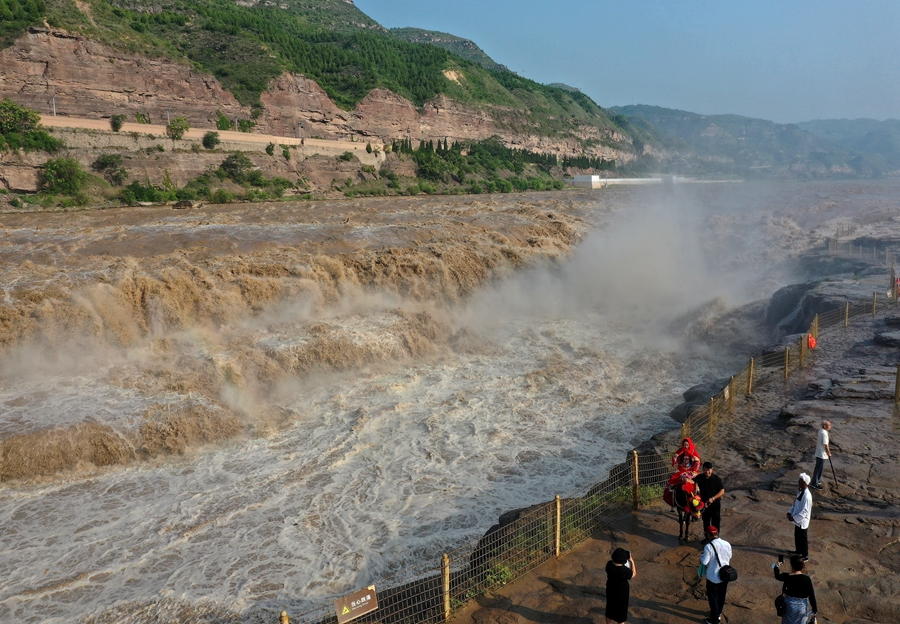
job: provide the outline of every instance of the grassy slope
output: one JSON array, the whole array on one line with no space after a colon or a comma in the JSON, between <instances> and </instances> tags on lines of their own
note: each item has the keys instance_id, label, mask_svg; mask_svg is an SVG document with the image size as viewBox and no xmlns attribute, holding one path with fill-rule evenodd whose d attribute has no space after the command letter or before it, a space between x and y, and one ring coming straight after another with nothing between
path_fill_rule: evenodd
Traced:
<instances>
[{"instance_id":1,"label":"grassy slope","mask_svg":"<svg viewBox=\"0 0 900 624\"><path fill-rule=\"evenodd\" d=\"M314 78L341 108L352 109L371 89L381 87L402 95L419 106L441 94L474 106L493 105L505 107L500 122L514 130L533 130L547 136L572 136L580 123L627 132L585 95L539 84L506 71L488 71L478 63L431 44L406 42L392 35L351 4L340 0L289 0L277 7L272 5L239 6L231 0L86 0L80 4L88 9L83 13L72 0L0 0L4 2L46 2L14 24L4 22L0 34L7 45L33 24L46 23L131 52L191 62L197 69L215 75L245 106L256 103L269 82L285 70ZM462 77L459 84L444 77L444 70L455 70Z\"/></svg>"}]
</instances>

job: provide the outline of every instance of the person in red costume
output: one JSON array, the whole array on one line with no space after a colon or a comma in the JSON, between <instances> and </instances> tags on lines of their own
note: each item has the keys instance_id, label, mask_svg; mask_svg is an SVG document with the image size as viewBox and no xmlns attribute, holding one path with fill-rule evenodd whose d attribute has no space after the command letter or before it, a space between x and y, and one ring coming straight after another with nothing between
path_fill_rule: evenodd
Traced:
<instances>
[{"instance_id":1,"label":"person in red costume","mask_svg":"<svg viewBox=\"0 0 900 624\"><path fill-rule=\"evenodd\" d=\"M681 447L672 459L672 463L676 468L679 473L683 473L692 478L699 473L701 466L701 460L691 439L685 437L682 442Z\"/></svg>"}]
</instances>

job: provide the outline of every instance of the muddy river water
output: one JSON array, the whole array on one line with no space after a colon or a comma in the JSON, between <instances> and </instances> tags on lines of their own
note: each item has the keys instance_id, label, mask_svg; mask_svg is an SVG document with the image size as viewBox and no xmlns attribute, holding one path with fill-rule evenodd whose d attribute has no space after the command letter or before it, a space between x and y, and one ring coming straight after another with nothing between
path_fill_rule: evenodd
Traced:
<instances>
[{"instance_id":1,"label":"muddy river water","mask_svg":"<svg viewBox=\"0 0 900 624\"><path fill-rule=\"evenodd\" d=\"M667 415L687 387L735 372L769 337L753 320L775 289L806 277L796 260L806 249L823 245L839 224L891 222L900 206L897 182L787 182L684 185L501 196L427 197L204 207L199 209L135 208L85 212L0 215L0 598L0 622L269 622L284 608L294 614L417 566L436 566L442 553L477 539L502 513L586 487L644 438L675 425Z\"/></svg>"}]
</instances>

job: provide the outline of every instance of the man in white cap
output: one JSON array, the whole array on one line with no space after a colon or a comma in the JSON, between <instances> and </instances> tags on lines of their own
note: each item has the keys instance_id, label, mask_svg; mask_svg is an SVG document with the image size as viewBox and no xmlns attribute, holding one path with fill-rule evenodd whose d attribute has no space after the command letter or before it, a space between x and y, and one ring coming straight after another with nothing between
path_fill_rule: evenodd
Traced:
<instances>
[{"instance_id":1,"label":"man in white cap","mask_svg":"<svg viewBox=\"0 0 900 624\"><path fill-rule=\"evenodd\" d=\"M787 519L795 525L794 533L795 545L795 551L791 554L798 554L804 561L808 561L808 529L811 517L812 497L809 487L811 479L809 475L801 472L798 482L798 492L796 498L787 514Z\"/></svg>"}]
</instances>

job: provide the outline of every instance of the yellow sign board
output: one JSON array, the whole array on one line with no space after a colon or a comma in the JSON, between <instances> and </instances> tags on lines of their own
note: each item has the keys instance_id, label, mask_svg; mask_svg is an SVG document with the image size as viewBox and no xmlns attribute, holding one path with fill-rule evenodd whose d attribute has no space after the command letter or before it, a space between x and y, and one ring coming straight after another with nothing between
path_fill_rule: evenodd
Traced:
<instances>
[{"instance_id":1,"label":"yellow sign board","mask_svg":"<svg viewBox=\"0 0 900 624\"><path fill-rule=\"evenodd\" d=\"M338 624L343 624L368 613L372 612L378 608L375 586L371 585L366 588L339 599L334 602Z\"/></svg>"}]
</instances>

